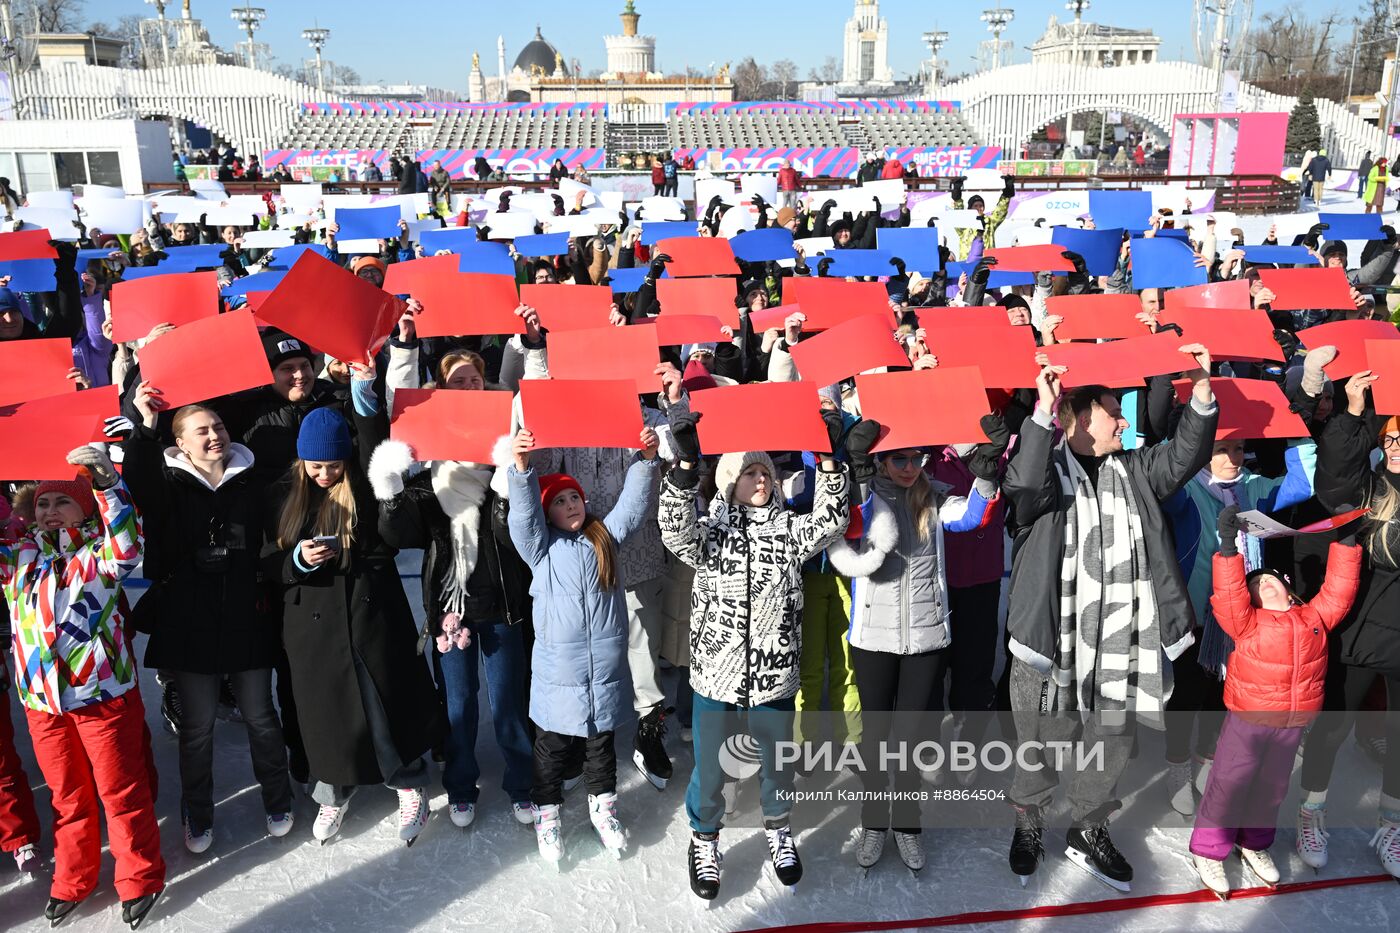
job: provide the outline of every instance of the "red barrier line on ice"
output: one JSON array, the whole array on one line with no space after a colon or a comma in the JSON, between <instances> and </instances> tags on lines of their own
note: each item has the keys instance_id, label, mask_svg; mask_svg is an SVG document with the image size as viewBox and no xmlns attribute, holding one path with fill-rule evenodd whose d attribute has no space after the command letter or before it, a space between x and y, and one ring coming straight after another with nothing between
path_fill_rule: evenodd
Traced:
<instances>
[{"instance_id":1,"label":"red barrier line on ice","mask_svg":"<svg viewBox=\"0 0 1400 933\"><path fill-rule=\"evenodd\" d=\"M1187 892L1041 906L1029 908L973 912L929 918L867 922L857 921L823 922L756 928L741 933L865 933L873 931L937 927L1118 912L1151 907L1196 903L1207 903L1217 900L1216 895L1204 889ZM1288 894L1396 880L1388 874L1285 883L1272 890L1263 886L1239 889L1232 892L1230 900Z\"/></svg>"}]
</instances>

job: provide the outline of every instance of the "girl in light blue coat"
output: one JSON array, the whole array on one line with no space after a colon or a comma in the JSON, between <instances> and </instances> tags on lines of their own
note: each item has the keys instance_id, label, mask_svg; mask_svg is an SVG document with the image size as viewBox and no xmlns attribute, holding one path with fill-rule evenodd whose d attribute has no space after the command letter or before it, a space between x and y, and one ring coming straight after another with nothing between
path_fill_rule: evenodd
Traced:
<instances>
[{"instance_id":1,"label":"girl in light blue coat","mask_svg":"<svg viewBox=\"0 0 1400 933\"><path fill-rule=\"evenodd\" d=\"M633 715L632 682L628 665L628 616L617 556L618 546L654 512L658 440L654 430L645 427L640 436L641 453L629 468L619 501L604 519L589 514L581 485L566 473L538 476L528 463L535 441L530 431L520 430L513 442L514 463L508 470L510 536L518 552L531 569L535 642L533 650L530 715L536 726L532 799L540 855L557 868L564 857L561 822L564 773L582 745L591 820L605 848L619 859L627 842L617 817L615 727Z\"/></svg>"}]
</instances>

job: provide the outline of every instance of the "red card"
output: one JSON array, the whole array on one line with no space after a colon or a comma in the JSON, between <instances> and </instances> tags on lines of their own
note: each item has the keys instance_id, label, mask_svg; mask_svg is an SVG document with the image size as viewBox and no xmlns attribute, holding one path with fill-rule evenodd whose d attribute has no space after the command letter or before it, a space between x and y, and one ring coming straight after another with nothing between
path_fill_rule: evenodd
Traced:
<instances>
[{"instance_id":1,"label":"red card","mask_svg":"<svg viewBox=\"0 0 1400 933\"><path fill-rule=\"evenodd\" d=\"M843 280L817 277L792 277L783 281L783 297L785 305L797 304L807 319L802 328L807 332L828 329L848 320L865 314L882 313L893 319L887 291L882 283L848 282Z\"/></svg>"},{"instance_id":2,"label":"red card","mask_svg":"<svg viewBox=\"0 0 1400 933\"><path fill-rule=\"evenodd\" d=\"M609 286L552 284L526 284L521 287L520 302L534 308L539 314L542 326L553 333L568 330L590 329L608 326L613 294Z\"/></svg>"},{"instance_id":3,"label":"red card","mask_svg":"<svg viewBox=\"0 0 1400 933\"><path fill-rule=\"evenodd\" d=\"M10 405L36 398L73 392L77 390L77 384L67 378L67 374L74 366L71 342L65 338L13 340L0 343L0 406Z\"/></svg>"},{"instance_id":4,"label":"red card","mask_svg":"<svg viewBox=\"0 0 1400 933\"><path fill-rule=\"evenodd\" d=\"M1009 272L1039 272L1043 271L1074 272L1074 263L1062 255L1066 251L1066 247L1056 244L1035 245L992 249L987 251L987 255L997 259L997 264L993 267L996 271Z\"/></svg>"},{"instance_id":5,"label":"red card","mask_svg":"<svg viewBox=\"0 0 1400 933\"><path fill-rule=\"evenodd\" d=\"M1373 402L1377 413L1387 415L1400 414L1400 340L1383 339L1365 341L1364 350L1368 368L1379 376L1371 386Z\"/></svg>"},{"instance_id":6,"label":"red card","mask_svg":"<svg viewBox=\"0 0 1400 933\"><path fill-rule=\"evenodd\" d=\"M147 344L141 351L141 377L160 390L164 400L171 408L269 384L274 380L251 310L242 309L185 325ZM217 363L211 366L209 351L213 347L218 348Z\"/></svg>"},{"instance_id":7,"label":"red card","mask_svg":"<svg viewBox=\"0 0 1400 933\"><path fill-rule=\"evenodd\" d=\"M656 283L658 299L660 303L660 315L709 315L718 317L722 323L737 330L740 325L734 281L729 278L663 279Z\"/></svg>"},{"instance_id":8,"label":"red card","mask_svg":"<svg viewBox=\"0 0 1400 933\"><path fill-rule=\"evenodd\" d=\"M1046 314L1062 316L1063 320L1054 331L1056 339L1067 340L1120 339L1142 336L1151 332L1135 317L1143 312L1141 300L1135 295L1127 294L1060 295L1047 299Z\"/></svg>"},{"instance_id":9,"label":"red card","mask_svg":"<svg viewBox=\"0 0 1400 933\"><path fill-rule=\"evenodd\" d=\"M973 367L940 368L936 369L856 376L856 385L863 417L879 422L882 428L875 452L907 448L957 443L974 443L988 440L980 426L980 418L989 413L988 401L979 371Z\"/></svg>"},{"instance_id":10,"label":"red card","mask_svg":"<svg viewBox=\"0 0 1400 933\"><path fill-rule=\"evenodd\" d=\"M799 304L791 303L783 305L772 306L756 311L750 311L748 317L750 327L755 334L761 334L771 329L783 330L786 318L793 313L803 311Z\"/></svg>"},{"instance_id":11,"label":"red card","mask_svg":"<svg viewBox=\"0 0 1400 933\"><path fill-rule=\"evenodd\" d=\"M917 309L919 323L919 327L929 331L938 328L975 326L980 327L995 326L1012 327L1007 309L999 306L981 307L934 307Z\"/></svg>"},{"instance_id":12,"label":"red card","mask_svg":"<svg viewBox=\"0 0 1400 933\"><path fill-rule=\"evenodd\" d=\"M1147 377L1178 373L1194 368L1193 359L1178 350L1186 341L1172 331L1100 344L1062 344L1043 348L1051 363L1068 367L1061 379L1061 385L1067 388L1098 384L1111 388L1140 387Z\"/></svg>"},{"instance_id":13,"label":"red card","mask_svg":"<svg viewBox=\"0 0 1400 933\"><path fill-rule=\"evenodd\" d=\"M14 232L0 233L0 261L14 261L30 259L58 259L58 253L49 243L53 237L47 229L36 229Z\"/></svg>"},{"instance_id":14,"label":"red card","mask_svg":"<svg viewBox=\"0 0 1400 933\"><path fill-rule=\"evenodd\" d=\"M513 313L520 302L514 278L506 275L458 272L460 257L453 254L390 264L385 277L384 291L393 294L406 294L423 304L423 310L415 318L416 333L421 337L486 335L525 333L524 321Z\"/></svg>"},{"instance_id":15,"label":"red card","mask_svg":"<svg viewBox=\"0 0 1400 933\"><path fill-rule=\"evenodd\" d=\"M1180 306L1185 307L1200 307L1246 309L1252 308L1252 300L1249 281L1241 279L1222 282L1213 282L1203 285L1172 288L1165 291L1165 306L1169 309Z\"/></svg>"},{"instance_id":16,"label":"red card","mask_svg":"<svg viewBox=\"0 0 1400 933\"><path fill-rule=\"evenodd\" d=\"M652 256L663 253L671 257L672 261L666 265L671 278L681 278L703 276L731 276L739 274L740 270L728 239L717 237L675 237L660 240L652 249Z\"/></svg>"},{"instance_id":17,"label":"red card","mask_svg":"<svg viewBox=\"0 0 1400 933\"><path fill-rule=\"evenodd\" d=\"M548 362L551 378L566 380L632 380L638 394L660 391L660 379L655 373L659 358L655 332L644 327L624 327L606 326L584 330L568 330L551 334L548 339Z\"/></svg>"},{"instance_id":18,"label":"red card","mask_svg":"<svg viewBox=\"0 0 1400 933\"><path fill-rule=\"evenodd\" d=\"M1351 287L1343 269L1333 267L1300 269L1259 269L1261 284L1275 292L1276 298L1269 306L1274 310L1354 310L1355 304L1350 294Z\"/></svg>"},{"instance_id":19,"label":"red card","mask_svg":"<svg viewBox=\"0 0 1400 933\"><path fill-rule=\"evenodd\" d=\"M1215 377L1210 381L1219 406L1219 418L1216 433L1216 440L1239 439L1307 437L1310 433L1301 418L1290 410L1289 402L1276 382L1256 379L1232 379ZM1182 379L1172 381L1178 398L1184 405L1192 394L1194 382Z\"/></svg>"},{"instance_id":20,"label":"red card","mask_svg":"<svg viewBox=\"0 0 1400 933\"><path fill-rule=\"evenodd\" d=\"M157 324L166 323L178 326L219 314L220 294L215 270L154 276L115 284L110 294L113 341L118 342L135 341L145 337Z\"/></svg>"},{"instance_id":21,"label":"red card","mask_svg":"<svg viewBox=\"0 0 1400 933\"><path fill-rule=\"evenodd\" d=\"M101 388L53 395L0 409L0 477L13 480L46 479L68 479L78 475L77 469L66 462L66 454L77 446L107 440L102 432L104 418L119 414L119 389L116 385Z\"/></svg>"},{"instance_id":22,"label":"red card","mask_svg":"<svg viewBox=\"0 0 1400 933\"><path fill-rule=\"evenodd\" d=\"M982 384L990 388L1005 389L1027 388L1035 385L1041 368L1034 362L1037 351L1032 330L1029 326L1011 327L993 324L982 326L940 327L928 331L927 340L930 350L939 362L938 369L974 366L980 368Z\"/></svg>"},{"instance_id":23,"label":"red card","mask_svg":"<svg viewBox=\"0 0 1400 933\"><path fill-rule=\"evenodd\" d=\"M500 437L510 433L513 395L504 391L477 391L401 388L394 391L390 437L412 446L415 459L423 462L449 460L492 464L494 445Z\"/></svg>"},{"instance_id":24,"label":"red card","mask_svg":"<svg viewBox=\"0 0 1400 933\"><path fill-rule=\"evenodd\" d=\"M542 380L525 380L520 383L520 394L524 426L533 433L537 446L542 448L605 447L640 449L640 436L643 424L635 383L631 380Z\"/></svg>"},{"instance_id":25,"label":"red card","mask_svg":"<svg viewBox=\"0 0 1400 933\"><path fill-rule=\"evenodd\" d=\"M1335 380L1344 379L1357 372L1372 368L1369 363L1366 348L1367 341L1400 339L1400 334L1395 325L1385 321L1347 320L1319 325L1299 331L1297 336L1304 346L1309 349L1330 345L1336 347L1338 351L1336 358L1324 368L1329 377Z\"/></svg>"},{"instance_id":26,"label":"red card","mask_svg":"<svg viewBox=\"0 0 1400 933\"><path fill-rule=\"evenodd\" d=\"M895 341L890 321L886 315L865 315L846 322L808 339L789 349L803 381L825 386L862 372L880 367L908 367L911 361L902 346Z\"/></svg>"},{"instance_id":27,"label":"red card","mask_svg":"<svg viewBox=\"0 0 1400 933\"><path fill-rule=\"evenodd\" d=\"M396 326L404 305L402 301L323 257L309 251L301 255L258 312L259 318L303 340L313 347L342 361L368 363L383 345Z\"/></svg>"},{"instance_id":28,"label":"red card","mask_svg":"<svg viewBox=\"0 0 1400 933\"><path fill-rule=\"evenodd\" d=\"M829 452L830 442L820 412L818 385L808 382L728 385L691 394L691 409L703 415L698 422L701 449L705 455L763 450Z\"/></svg>"},{"instance_id":29,"label":"red card","mask_svg":"<svg viewBox=\"0 0 1400 933\"><path fill-rule=\"evenodd\" d=\"M1158 319L1163 323L1174 323L1181 327L1184 343L1202 343L1209 349L1213 360L1282 361L1285 357L1283 351L1273 336L1274 329L1265 310L1201 308L1188 308L1176 307L1163 312Z\"/></svg>"},{"instance_id":30,"label":"red card","mask_svg":"<svg viewBox=\"0 0 1400 933\"><path fill-rule=\"evenodd\" d=\"M1301 534L1309 534L1336 530L1367 514L1372 510L1368 507L1362 507L1305 525L1296 530Z\"/></svg>"},{"instance_id":31,"label":"red card","mask_svg":"<svg viewBox=\"0 0 1400 933\"><path fill-rule=\"evenodd\" d=\"M712 315L699 315L667 314L644 322L655 327L656 342L658 346L674 346L695 343L716 343L730 340L721 330L723 324L719 317Z\"/></svg>"}]
</instances>

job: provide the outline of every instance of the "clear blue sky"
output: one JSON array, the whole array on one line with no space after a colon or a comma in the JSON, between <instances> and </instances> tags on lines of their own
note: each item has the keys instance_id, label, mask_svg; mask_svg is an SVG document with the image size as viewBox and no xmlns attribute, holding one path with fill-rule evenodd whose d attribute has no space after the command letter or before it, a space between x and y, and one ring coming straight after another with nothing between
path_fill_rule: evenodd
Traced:
<instances>
[{"instance_id":1,"label":"clear blue sky","mask_svg":"<svg viewBox=\"0 0 1400 933\"><path fill-rule=\"evenodd\" d=\"M366 82L427 84L464 92L472 51L480 51L484 71L495 72L495 36L505 37L508 69L520 48L533 37L536 22L568 61L576 57L586 73L606 65L602 35L620 33L619 13L625 0L338 0L246 0L268 12L257 39L268 44L279 61L294 63L311 53L299 33L314 22L333 31L324 56L357 70ZM803 78L828 55L841 59L842 26L851 13L855 0L636 0L643 33L657 37L658 67L668 73L753 56L764 64L786 57L796 62ZM990 36L977 16L993 3L953 4L926 0L882 0L879 9L890 25L890 60L897 77L914 72L928 52L918 36L935 28L951 33L944 55L950 73L972 70L978 42ZM1130 28L1150 28L1163 39L1162 58L1192 59L1191 0L1095 0L1084 17L1089 21ZM1068 19L1062 0L1004 0L1017 16L1004 36L1015 43L1014 61L1029 61L1028 47L1043 31L1050 15ZM204 21L215 43L229 48L242 38L229 12L245 0L193 0L193 14ZM127 14L154 15L154 8L140 0L86 0L86 20L114 20ZM1255 15L1287 6L1286 0L1255 0ZM179 15L180 0L170 0L166 15ZM1319 15L1329 8L1320 6L1310 12Z\"/></svg>"}]
</instances>

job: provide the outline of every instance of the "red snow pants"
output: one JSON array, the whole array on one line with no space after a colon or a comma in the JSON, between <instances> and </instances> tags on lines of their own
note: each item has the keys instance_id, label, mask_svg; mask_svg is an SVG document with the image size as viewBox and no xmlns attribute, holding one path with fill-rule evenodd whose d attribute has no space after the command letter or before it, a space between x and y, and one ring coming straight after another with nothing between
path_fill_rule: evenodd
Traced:
<instances>
[{"instance_id":1,"label":"red snow pants","mask_svg":"<svg viewBox=\"0 0 1400 933\"><path fill-rule=\"evenodd\" d=\"M11 721L8 689L0 688L0 852L11 853L26 844L36 844L39 840L40 832L33 794L26 775L23 771L15 742L13 725ZM6 676L2 666L0 676Z\"/></svg>"},{"instance_id":2,"label":"red snow pants","mask_svg":"<svg viewBox=\"0 0 1400 933\"><path fill-rule=\"evenodd\" d=\"M116 863L115 888L123 902L163 889L165 874L148 765L151 754L140 693L134 688L116 698L56 716L26 709L35 755L51 791L54 814L54 874L50 896L69 901L81 900L93 892L97 885L101 855L99 800L106 813L108 843Z\"/></svg>"}]
</instances>

